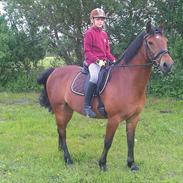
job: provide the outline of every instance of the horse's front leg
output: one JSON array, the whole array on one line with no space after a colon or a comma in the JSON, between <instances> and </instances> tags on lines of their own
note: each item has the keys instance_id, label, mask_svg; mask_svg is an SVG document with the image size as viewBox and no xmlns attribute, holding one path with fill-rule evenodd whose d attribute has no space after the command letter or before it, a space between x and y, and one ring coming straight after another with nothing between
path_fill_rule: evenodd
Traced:
<instances>
[{"instance_id":1,"label":"horse's front leg","mask_svg":"<svg viewBox=\"0 0 183 183\"><path fill-rule=\"evenodd\" d=\"M126 130L127 138L128 150L127 165L127 166L131 168L131 171L138 171L139 169L137 165L135 164L134 157L134 145L135 131L139 118L139 116L136 116L131 118L126 121Z\"/></svg>"},{"instance_id":2,"label":"horse's front leg","mask_svg":"<svg viewBox=\"0 0 183 183\"><path fill-rule=\"evenodd\" d=\"M107 169L107 164L106 166L107 159L107 155L110 148L112 144L113 138L115 133L120 121L118 120L112 119L114 118L109 118L108 121L106 129L106 133L104 143L104 147L101 157L99 161L99 165L101 170L106 171Z\"/></svg>"}]
</instances>

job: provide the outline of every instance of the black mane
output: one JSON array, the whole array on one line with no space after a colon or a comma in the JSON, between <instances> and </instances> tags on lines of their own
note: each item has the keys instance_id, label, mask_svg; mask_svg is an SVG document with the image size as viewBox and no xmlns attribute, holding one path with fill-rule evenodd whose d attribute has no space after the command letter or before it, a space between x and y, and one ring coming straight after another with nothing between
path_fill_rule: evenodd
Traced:
<instances>
[{"instance_id":1,"label":"black mane","mask_svg":"<svg viewBox=\"0 0 183 183\"><path fill-rule=\"evenodd\" d=\"M147 31L144 31L142 32L133 40L125 51L119 58L117 62L119 63L122 59L125 63L126 64L128 64L137 53L142 45L144 37L147 33L145 32ZM159 34L163 34L163 32L159 29L152 27L149 33L148 34L150 35Z\"/></svg>"},{"instance_id":2,"label":"black mane","mask_svg":"<svg viewBox=\"0 0 183 183\"><path fill-rule=\"evenodd\" d=\"M119 57L118 61L121 62L119 61L124 60L124 61L127 65L131 60L137 53L141 46L143 42L144 35L146 34L145 30L144 32L141 32L130 44L123 54Z\"/></svg>"}]
</instances>

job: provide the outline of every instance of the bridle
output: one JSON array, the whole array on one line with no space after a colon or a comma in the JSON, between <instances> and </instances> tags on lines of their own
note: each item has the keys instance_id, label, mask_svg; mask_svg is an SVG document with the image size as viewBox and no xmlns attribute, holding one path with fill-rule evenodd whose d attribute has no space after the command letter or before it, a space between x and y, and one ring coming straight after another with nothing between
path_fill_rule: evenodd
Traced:
<instances>
[{"instance_id":1,"label":"bridle","mask_svg":"<svg viewBox=\"0 0 183 183\"><path fill-rule=\"evenodd\" d=\"M160 59L161 61L162 56L170 52L167 51L169 50L163 49L158 52L159 53L153 54L147 40L148 37L152 35L148 34L146 34L143 39L145 40L143 40L145 44L145 49L148 59L147 63L143 64L128 64L124 63L119 65L120 64L115 65L117 64L113 65L116 67L149 67L153 65L157 68L159 68L160 64ZM120 61L117 61L117 63L120 63ZM161 32L157 32L156 34L160 33Z\"/></svg>"},{"instance_id":2,"label":"bridle","mask_svg":"<svg viewBox=\"0 0 183 183\"><path fill-rule=\"evenodd\" d=\"M159 67L161 58L162 58L162 56L168 53L169 53L167 49L161 49L158 53L154 54L153 54L149 45L147 39L150 35L148 34L147 33L144 37L146 52L148 57L148 63L152 63L152 65L156 65L154 66Z\"/></svg>"}]
</instances>

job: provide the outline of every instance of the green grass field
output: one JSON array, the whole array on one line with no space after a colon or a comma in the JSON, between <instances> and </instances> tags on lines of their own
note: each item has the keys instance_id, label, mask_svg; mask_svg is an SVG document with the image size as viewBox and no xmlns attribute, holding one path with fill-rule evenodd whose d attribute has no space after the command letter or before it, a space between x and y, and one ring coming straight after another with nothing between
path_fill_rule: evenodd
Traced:
<instances>
[{"instance_id":1,"label":"green grass field","mask_svg":"<svg viewBox=\"0 0 183 183\"><path fill-rule=\"evenodd\" d=\"M65 166L62 153L57 150L57 133L54 116L45 109L40 107L38 103L38 93L24 93L20 94L4 93L0 93L0 183L183 183L183 101L177 101L173 99L158 99L153 97L149 98L136 131L136 137L135 156L136 162L140 169L137 173L132 173L126 166L127 150L125 128L125 123L121 124L118 129L108 156L108 172L100 172L98 165L98 160L101 154L103 147L103 140L105 132L106 120L92 120L75 113L67 129L68 144L74 164L70 167Z\"/></svg>"}]
</instances>

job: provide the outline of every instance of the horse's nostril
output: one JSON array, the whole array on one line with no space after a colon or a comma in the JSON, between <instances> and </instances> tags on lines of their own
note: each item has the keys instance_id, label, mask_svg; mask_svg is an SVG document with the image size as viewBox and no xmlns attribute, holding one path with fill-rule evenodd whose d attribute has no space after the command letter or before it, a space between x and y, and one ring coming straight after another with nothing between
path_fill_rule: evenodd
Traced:
<instances>
[{"instance_id":1,"label":"horse's nostril","mask_svg":"<svg viewBox=\"0 0 183 183\"><path fill-rule=\"evenodd\" d=\"M172 64L166 63L168 62L163 62L161 66L163 72L166 73L170 72Z\"/></svg>"},{"instance_id":2,"label":"horse's nostril","mask_svg":"<svg viewBox=\"0 0 183 183\"><path fill-rule=\"evenodd\" d=\"M166 62L164 62L163 65L164 68L167 68L168 66Z\"/></svg>"}]
</instances>

